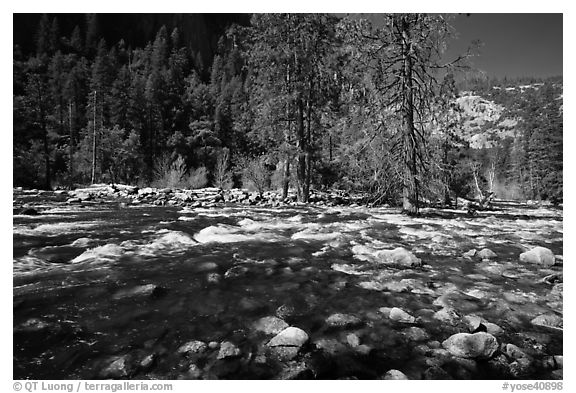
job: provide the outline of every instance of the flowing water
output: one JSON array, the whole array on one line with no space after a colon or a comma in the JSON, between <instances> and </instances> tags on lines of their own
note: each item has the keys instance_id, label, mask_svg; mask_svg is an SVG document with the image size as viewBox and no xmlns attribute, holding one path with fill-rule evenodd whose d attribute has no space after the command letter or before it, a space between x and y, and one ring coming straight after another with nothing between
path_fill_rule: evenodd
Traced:
<instances>
[{"instance_id":1,"label":"flowing water","mask_svg":"<svg viewBox=\"0 0 576 393\"><path fill-rule=\"evenodd\" d=\"M550 297L551 285L540 280L545 276L562 271L562 211L501 202L496 210L471 218L458 211L426 212L419 218L402 217L395 209L355 207L304 207L266 208L239 206L191 209L176 207L124 206L114 201L70 206L55 197L22 192L14 195L15 201L31 203L43 214L34 216L14 215L13 225L14 378L52 379L99 378L108 359L127 354L136 362L152 354L153 366L132 368L127 378L182 378L191 362L176 351L184 343L195 340L235 343L242 351L242 362L229 369L204 374L224 378L274 378L279 372L277 366L254 360L266 341L251 328L255 321L264 316L279 315L289 324L305 330L313 343L323 339L345 342L347 334L354 333L367 350L364 354L344 350L342 356L315 358L317 351L309 349L308 361L316 364L316 378L376 378L392 367L417 378L428 363L415 341L406 337L406 326L389 320L379 309L397 306L419 318L418 326L428 334L429 349L459 330L431 317L442 301L450 303L461 315L475 314L503 328L498 342L540 345L535 356L562 355L562 333L538 330L529 320L544 313L562 315L562 297ZM398 269L371 262L352 250L357 244L379 249L405 248L422 259L422 268ZM548 268L518 262L519 254L534 246L550 247L561 264ZM360 317L364 324L344 331L327 328L325 319L336 312ZM498 258L481 261L461 256L471 249L491 248ZM481 368L465 377L494 377ZM214 356L197 364L205 369L214 364ZM530 377L539 377L537 369Z\"/></svg>"}]
</instances>

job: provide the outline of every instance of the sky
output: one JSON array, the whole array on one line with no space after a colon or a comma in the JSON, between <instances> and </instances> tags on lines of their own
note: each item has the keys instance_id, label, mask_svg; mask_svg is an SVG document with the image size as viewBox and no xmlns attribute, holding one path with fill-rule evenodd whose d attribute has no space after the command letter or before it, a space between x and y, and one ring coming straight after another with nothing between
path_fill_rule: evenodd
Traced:
<instances>
[{"instance_id":1,"label":"sky","mask_svg":"<svg viewBox=\"0 0 576 393\"><path fill-rule=\"evenodd\" d=\"M563 74L562 62L563 58L563 14L495 14L458 14L452 23L458 34L458 38L450 43L447 53L448 57L455 56L459 53L465 53L467 48L473 40L477 39L482 42L479 55L471 60L477 68L485 72L490 76L502 77L535 76L539 77L556 76Z\"/></svg>"}]
</instances>

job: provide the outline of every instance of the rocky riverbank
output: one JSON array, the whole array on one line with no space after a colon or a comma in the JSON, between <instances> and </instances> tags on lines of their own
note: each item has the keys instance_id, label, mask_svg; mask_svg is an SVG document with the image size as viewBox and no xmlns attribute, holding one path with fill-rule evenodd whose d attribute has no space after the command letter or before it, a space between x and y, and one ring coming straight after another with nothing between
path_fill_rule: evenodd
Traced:
<instances>
[{"instance_id":1,"label":"rocky riverbank","mask_svg":"<svg viewBox=\"0 0 576 393\"><path fill-rule=\"evenodd\" d=\"M202 207L214 207L220 204L239 204L251 206L276 207L285 207L303 205L297 202L296 195L292 192L284 200L278 192L268 191L261 194L257 192L238 189L223 190L218 188L186 189L162 188L128 186L116 184L98 184L92 186L69 191L63 190L52 191L24 190L20 188L14 189L15 193L49 197L72 204L87 204L113 200L120 202L127 206L145 204L157 206L175 206L195 208ZM356 205L362 202L364 196L352 196L342 191L325 192L315 191L310 196L308 204L315 206L339 206ZM19 206L15 213L24 214L34 214L32 210L26 210L28 206Z\"/></svg>"}]
</instances>

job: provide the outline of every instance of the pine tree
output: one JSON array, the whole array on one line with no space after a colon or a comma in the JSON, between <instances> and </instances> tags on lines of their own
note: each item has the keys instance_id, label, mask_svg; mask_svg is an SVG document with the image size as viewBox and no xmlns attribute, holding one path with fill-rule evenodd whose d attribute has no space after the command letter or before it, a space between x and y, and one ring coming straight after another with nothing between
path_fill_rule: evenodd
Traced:
<instances>
[{"instance_id":1,"label":"pine tree","mask_svg":"<svg viewBox=\"0 0 576 393\"><path fill-rule=\"evenodd\" d=\"M296 157L297 194L300 201L308 201L313 169L313 149L317 120L320 108L324 106L327 96L323 90L324 85L331 80L326 78L326 59L334 49L336 20L328 15L314 14L255 14L252 20L251 55L251 65L257 69L257 82L260 86L259 97L262 103L263 117L269 119L268 126L274 128L283 127L283 140L285 155L285 170L283 194L286 194L289 175L290 150L294 150Z\"/></svg>"},{"instance_id":2,"label":"pine tree","mask_svg":"<svg viewBox=\"0 0 576 393\"><path fill-rule=\"evenodd\" d=\"M426 156L426 131L431 119L430 113L438 84L435 74L435 69L447 67L451 64L441 64L443 44L451 33L451 28L445 18L440 15L412 14L391 14L384 16L384 28L373 28L368 21L353 22L349 28L349 45L359 45L359 58L362 64L372 69L369 87L373 89L377 95L373 101L375 112L394 112L401 122L400 132L396 135L396 146L400 153L397 159L401 164L403 184L402 189L403 210L410 214L418 214L422 192L424 185L427 160ZM459 56L451 65L464 58Z\"/></svg>"}]
</instances>

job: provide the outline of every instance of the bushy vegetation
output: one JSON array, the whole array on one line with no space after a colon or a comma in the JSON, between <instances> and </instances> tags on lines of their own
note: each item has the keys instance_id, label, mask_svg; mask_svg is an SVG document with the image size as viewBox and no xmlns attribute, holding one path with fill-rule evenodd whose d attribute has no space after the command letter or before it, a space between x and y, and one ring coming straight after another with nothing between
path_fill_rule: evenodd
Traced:
<instances>
[{"instance_id":1,"label":"bushy vegetation","mask_svg":"<svg viewBox=\"0 0 576 393\"><path fill-rule=\"evenodd\" d=\"M42 15L35 36L36 50L25 52L14 46L14 184L29 187L71 186L93 182L115 182L163 187L199 188L209 185L224 188L243 186L262 192L273 187L286 195L289 188L295 189L300 200L307 201L313 188L366 192L372 202L402 204L407 211L416 212L421 201L453 203L456 197L472 197L494 192L503 197L562 199L562 145L561 80L503 81L489 80L470 73L464 78L455 68L437 68L443 44L451 38L447 18L418 14L385 15L383 26L375 27L366 20L315 14L255 14L248 26L231 25L218 41L209 69L179 29L162 27L145 47L123 40L108 44L98 33L98 15L88 15L85 23L63 32L56 16ZM472 90L509 108L507 116L520 119L516 135L489 149L472 150L459 136L462 121L454 100L460 90ZM514 83L541 83L541 87L518 94L503 88Z\"/></svg>"}]
</instances>

